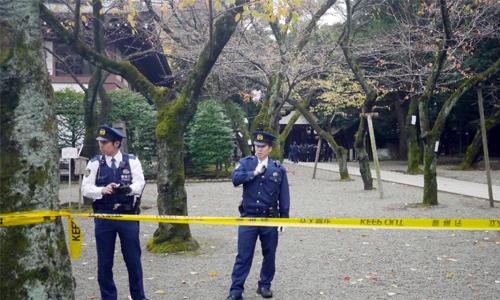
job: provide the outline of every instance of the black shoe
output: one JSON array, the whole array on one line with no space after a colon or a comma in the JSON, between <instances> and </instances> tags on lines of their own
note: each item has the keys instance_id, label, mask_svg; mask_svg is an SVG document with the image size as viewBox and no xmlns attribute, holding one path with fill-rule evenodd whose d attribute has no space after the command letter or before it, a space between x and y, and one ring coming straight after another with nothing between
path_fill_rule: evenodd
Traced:
<instances>
[{"instance_id":1,"label":"black shoe","mask_svg":"<svg viewBox=\"0 0 500 300\"><path fill-rule=\"evenodd\" d=\"M259 294L264 298L272 298L273 296L273 295L272 291L268 288L263 287L259 287L257 290L257 294Z\"/></svg>"},{"instance_id":2,"label":"black shoe","mask_svg":"<svg viewBox=\"0 0 500 300\"><path fill-rule=\"evenodd\" d=\"M228 300L243 300L243 297L242 296L238 296L232 295L231 294L225 299Z\"/></svg>"}]
</instances>

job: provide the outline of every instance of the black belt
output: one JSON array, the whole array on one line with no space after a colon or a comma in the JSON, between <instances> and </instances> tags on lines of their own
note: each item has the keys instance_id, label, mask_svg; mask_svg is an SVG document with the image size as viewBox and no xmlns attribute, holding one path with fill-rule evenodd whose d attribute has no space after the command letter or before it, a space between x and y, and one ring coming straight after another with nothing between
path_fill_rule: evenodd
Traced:
<instances>
[{"instance_id":1,"label":"black belt","mask_svg":"<svg viewBox=\"0 0 500 300\"><path fill-rule=\"evenodd\" d=\"M241 213L246 216L265 217L278 217L278 212L277 208L271 207L270 208L264 209L244 209Z\"/></svg>"}]
</instances>

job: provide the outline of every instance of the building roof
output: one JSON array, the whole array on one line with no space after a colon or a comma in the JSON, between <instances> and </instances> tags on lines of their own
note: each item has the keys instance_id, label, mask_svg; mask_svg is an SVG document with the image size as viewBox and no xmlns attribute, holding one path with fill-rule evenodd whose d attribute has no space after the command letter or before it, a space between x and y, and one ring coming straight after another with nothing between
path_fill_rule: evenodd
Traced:
<instances>
[{"instance_id":1,"label":"building roof","mask_svg":"<svg viewBox=\"0 0 500 300\"><path fill-rule=\"evenodd\" d=\"M296 111L297 110L294 110L287 115L282 117L279 122L280 125L287 125L289 121L292 117ZM309 123L302 114L301 114L298 119L295 123L295 125L309 125Z\"/></svg>"}]
</instances>

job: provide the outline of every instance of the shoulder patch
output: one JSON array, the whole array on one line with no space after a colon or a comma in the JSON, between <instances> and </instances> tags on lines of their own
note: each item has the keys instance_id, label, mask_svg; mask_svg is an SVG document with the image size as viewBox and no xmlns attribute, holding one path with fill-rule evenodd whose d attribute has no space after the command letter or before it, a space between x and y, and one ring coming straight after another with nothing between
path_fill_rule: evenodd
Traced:
<instances>
[{"instance_id":1,"label":"shoulder patch","mask_svg":"<svg viewBox=\"0 0 500 300\"><path fill-rule=\"evenodd\" d=\"M85 171L84 176L87 177L91 174L91 171L88 167Z\"/></svg>"}]
</instances>

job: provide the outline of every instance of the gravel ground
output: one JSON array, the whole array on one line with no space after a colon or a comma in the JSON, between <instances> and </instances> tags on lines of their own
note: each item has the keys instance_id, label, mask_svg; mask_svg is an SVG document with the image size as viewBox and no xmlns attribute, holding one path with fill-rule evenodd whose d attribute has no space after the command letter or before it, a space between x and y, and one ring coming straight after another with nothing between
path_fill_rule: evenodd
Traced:
<instances>
[{"instance_id":1,"label":"gravel ground","mask_svg":"<svg viewBox=\"0 0 500 300\"><path fill-rule=\"evenodd\" d=\"M275 299L497 299L500 292L500 231L418 231L290 228L281 233L277 256L277 271L273 286ZM444 193L439 194L440 205L433 208L416 208L410 204L420 202L422 192L420 188L394 184L384 184L385 200L378 199L377 192L359 190L362 185L359 176L350 182L339 182L335 173L318 170L317 180L311 180L312 168L287 165L292 199L291 217L356 217L427 218L500 218L500 208L489 209L487 201ZM157 225L153 223L141 223L142 258L146 296L150 299L225 299L230 285L230 276L236 253L237 228L233 227L193 225L190 230L203 247L196 253L169 255L154 255L145 250L146 240L151 237ZM236 216L242 188L235 188L228 182L187 184L190 214L202 216ZM77 299L99 299L96 271L95 243L92 220L79 218L78 222L85 235L81 258L73 263ZM120 299L128 299L128 282L126 269L120 251L116 251L114 272ZM255 292L262 258L260 248L257 247L254 264L246 283L245 299L261 299ZM156 185L148 184L143 203L153 207L142 214L156 214ZM61 200L77 193L61 186Z\"/></svg>"}]
</instances>

